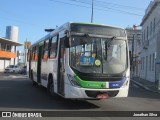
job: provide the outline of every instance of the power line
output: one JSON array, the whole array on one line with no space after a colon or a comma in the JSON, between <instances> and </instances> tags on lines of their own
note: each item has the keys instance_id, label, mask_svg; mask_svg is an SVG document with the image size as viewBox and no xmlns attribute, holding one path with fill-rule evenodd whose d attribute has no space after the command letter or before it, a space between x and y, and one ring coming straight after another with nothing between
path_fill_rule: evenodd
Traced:
<instances>
[{"instance_id":1,"label":"power line","mask_svg":"<svg viewBox=\"0 0 160 120\"><path fill-rule=\"evenodd\" d=\"M105 9L95 8L94 9L102 11L104 11L109 12L107 11L113 12L126 14L138 16L142 17L144 15L142 15L135 13L125 11L112 8L108 7L105 7ZM51 0L49 1L54 1L54 2L66 4L76 6L88 8L92 8L87 6L82 5L72 4L73 3L64 2L55 0ZM107 10L106 11L106 9L107 9Z\"/></svg>"},{"instance_id":2,"label":"power line","mask_svg":"<svg viewBox=\"0 0 160 120\"><path fill-rule=\"evenodd\" d=\"M123 5L119 4L112 3L100 1L99 0L95 0L93 1L97 4L94 5L98 6L102 6L100 7L107 6L112 6L121 7L122 8L123 7L124 8L136 10L140 10L144 11L145 9L132 6ZM69 0L72 1L86 4L91 4L91 0L88 1L87 3L87 1L83 2L85 1L75 0Z\"/></svg>"},{"instance_id":3,"label":"power line","mask_svg":"<svg viewBox=\"0 0 160 120\"><path fill-rule=\"evenodd\" d=\"M94 0L103 4L108 4L116 6L125 7L130 9L134 9L145 10L144 8L140 8L138 7L125 5L113 3L101 1L99 0Z\"/></svg>"},{"instance_id":4,"label":"power line","mask_svg":"<svg viewBox=\"0 0 160 120\"><path fill-rule=\"evenodd\" d=\"M116 9L111 7L107 7L109 6L104 4L102 5L95 3L94 7L95 6L102 8L102 7L108 9L116 11L119 11L125 13L125 12L131 14L138 14L136 13L132 13L127 11ZM91 2L85 2L77 0L68 0L71 1L77 2L89 5L91 5ZM129 5L128 7L130 7ZM133 8L132 7L132 9L133 9ZM135 9L135 8L134 7L134 9ZM142 16L142 15L141 14L141 16Z\"/></svg>"}]
</instances>

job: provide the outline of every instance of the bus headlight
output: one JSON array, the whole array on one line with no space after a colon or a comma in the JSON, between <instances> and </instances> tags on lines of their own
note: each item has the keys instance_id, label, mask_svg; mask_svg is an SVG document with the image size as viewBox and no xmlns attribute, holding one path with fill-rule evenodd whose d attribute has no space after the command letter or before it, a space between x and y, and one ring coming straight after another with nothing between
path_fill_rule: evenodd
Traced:
<instances>
[{"instance_id":1,"label":"bus headlight","mask_svg":"<svg viewBox=\"0 0 160 120\"><path fill-rule=\"evenodd\" d=\"M122 87L126 87L129 83L129 77L126 77L126 79L123 85L122 86Z\"/></svg>"},{"instance_id":2,"label":"bus headlight","mask_svg":"<svg viewBox=\"0 0 160 120\"><path fill-rule=\"evenodd\" d=\"M78 87L82 87L80 85L75 79L72 75L68 74L67 75L69 80L73 86Z\"/></svg>"}]
</instances>

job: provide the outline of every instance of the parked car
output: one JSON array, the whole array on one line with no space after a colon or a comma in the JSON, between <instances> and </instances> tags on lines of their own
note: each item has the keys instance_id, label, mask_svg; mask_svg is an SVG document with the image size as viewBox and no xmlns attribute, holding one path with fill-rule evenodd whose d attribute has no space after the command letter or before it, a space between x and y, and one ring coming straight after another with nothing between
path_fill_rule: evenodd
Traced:
<instances>
[{"instance_id":1,"label":"parked car","mask_svg":"<svg viewBox=\"0 0 160 120\"><path fill-rule=\"evenodd\" d=\"M10 65L6 67L4 72L7 73L7 72L12 73L20 73L21 72L21 68L17 65Z\"/></svg>"},{"instance_id":2,"label":"parked car","mask_svg":"<svg viewBox=\"0 0 160 120\"><path fill-rule=\"evenodd\" d=\"M27 74L27 66L24 66L21 70L21 74Z\"/></svg>"}]
</instances>

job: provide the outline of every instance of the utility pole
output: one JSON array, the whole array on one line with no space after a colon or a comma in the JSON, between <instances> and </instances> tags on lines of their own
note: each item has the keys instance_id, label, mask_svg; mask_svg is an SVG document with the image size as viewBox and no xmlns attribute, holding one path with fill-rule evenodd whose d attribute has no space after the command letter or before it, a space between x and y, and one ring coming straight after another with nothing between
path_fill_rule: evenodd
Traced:
<instances>
[{"instance_id":1,"label":"utility pole","mask_svg":"<svg viewBox=\"0 0 160 120\"><path fill-rule=\"evenodd\" d=\"M94 1L92 0L92 10L91 19L91 23L93 23L93 13L94 15L93 11L94 13L93 9L94 11L93 5L94 7Z\"/></svg>"},{"instance_id":2,"label":"utility pole","mask_svg":"<svg viewBox=\"0 0 160 120\"><path fill-rule=\"evenodd\" d=\"M25 43L24 50L24 63L26 66L26 56L27 52L26 54L27 44L27 38Z\"/></svg>"},{"instance_id":3,"label":"utility pole","mask_svg":"<svg viewBox=\"0 0 160 120\"><path fill-rule=\"evenodd\" d=\"M134 58L134 44L135 34L133 34L132 45L132 63L131 61L132 65L132 74L133 76L131 77L134 77L134 71L135 73L134 68L135 70L134 65L135 65Z\"/></svg>"},{"instance_id":4,"label":"utility pole","mask_svg":"<svg viewBox=\"0 0 160 120\"><path fill-rule=\"evenodd\" d=\"M24 63L26 66L27 62L27 55L28 49L31 45L31 42L26 39L26 41L24 43Z\"/></svg>"},{"instance_id":5,"label":"utility pole","mask_svg":"<svg viewBox=\"0 0 160 120\"><path fill-rule=\"evenodd\" d=\"M137 43L138 37L137 36L138 34L136 30L138 29L136 28L141 26L138 25L133 25L133 32L134 30L133 34L132 45L132 67L133 77L137 76L138 70L137 56ZM136 47L136 48L135 49L135 47Z\"/></svg>"}]
</instances>

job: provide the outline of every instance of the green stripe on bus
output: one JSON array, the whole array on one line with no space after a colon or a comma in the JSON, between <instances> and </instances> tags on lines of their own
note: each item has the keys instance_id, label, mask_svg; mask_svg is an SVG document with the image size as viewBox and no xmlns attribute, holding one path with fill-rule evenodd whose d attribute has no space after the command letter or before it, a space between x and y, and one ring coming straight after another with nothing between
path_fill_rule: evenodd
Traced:
<instances>
[{"instance_id":1,"label":"green stripe on bus","mask_svg":"<svg viewBox=\"0 0 160 120\"><path fill-rule=\"evenodd\" d=\"M80 84L81 87L85 88L98 89L106 89L107 84L106 86L107 83L105 82L89 81L85 80L85 81L81 79L76 75L74 77L76 81Z\"/></svg>"}]
</instances>

